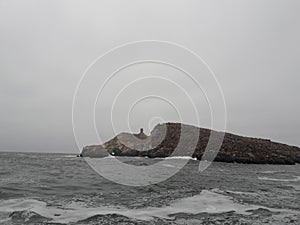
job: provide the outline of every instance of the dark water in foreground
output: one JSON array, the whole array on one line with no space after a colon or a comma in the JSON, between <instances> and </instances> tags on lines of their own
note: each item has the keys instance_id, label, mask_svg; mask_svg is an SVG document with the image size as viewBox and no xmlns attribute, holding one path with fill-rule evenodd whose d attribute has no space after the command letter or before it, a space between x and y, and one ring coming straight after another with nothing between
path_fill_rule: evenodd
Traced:
<instances>
[{"instance_id":1,"label":"dark water in foreground","mask_svg":"<svg viewBox=\"0 0 300 225\"><path fill-rule=\"evenodd\" d=\"M84 159L69 155L53 154L11 153L0 153L0 224L140 224L300 224L300 165L291 166L277 165L251 165L215 163L202 173L198 172L198 162L190 160L186 167L173 177L159 184L143 187L130 187L114 183L103 178L91 169ZM129 163L145 165L152 164L156 159L126 158ZM166 167L174 165L166 163ZM176 161L181 159L169 159Z\"/></svg>"}]
</instances>

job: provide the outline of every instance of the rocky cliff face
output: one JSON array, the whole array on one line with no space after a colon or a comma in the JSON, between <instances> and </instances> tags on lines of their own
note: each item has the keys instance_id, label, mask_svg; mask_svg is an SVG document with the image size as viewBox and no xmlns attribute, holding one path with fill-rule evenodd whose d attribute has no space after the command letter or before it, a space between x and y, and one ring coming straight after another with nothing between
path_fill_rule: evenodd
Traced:
<instances>
[{"instance_id":1,"label":"rocky cliff face","mask_svg":"<svg viewBox=\"0 0 300 225\"><path fill-rule=\"evenodd\" d=\"M102 145L97 145L84 147L82 153L82 157L104 157L109 155L122 156L139 156L152 158L157 157L180 156L191 156L200 160L204 154L211 132L216 132L211 130L178 123L167 123L157 125L148 136L141 132L137 134L122 133ZM221 147L214 161L227 162L250 163L265 164L263 163L274 164L291 164L300 163L300 149L296 147L274 142L264 139L244 137L228 133L226 133ZM195 134L197 139L195 143Z\"/></svg>"}]
</instances>

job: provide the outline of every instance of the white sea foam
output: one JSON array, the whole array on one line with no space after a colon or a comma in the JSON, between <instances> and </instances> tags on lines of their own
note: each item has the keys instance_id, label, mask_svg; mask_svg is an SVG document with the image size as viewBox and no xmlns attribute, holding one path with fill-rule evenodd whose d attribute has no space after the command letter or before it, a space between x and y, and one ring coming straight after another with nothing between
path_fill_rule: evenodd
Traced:
<instances>
[{"instance_id":1,"label":"white sea foam","mask_svg":"<svg viewBox=\"0 0 300 225\"><path fill-rule=\"evenodd\" d=\"M174 160L181 160L179 159L186 160L198 160L195 158L193 158L189 156L173 156L169 157L158 157L155 159L159 159ZM126 156L117 156L109 155L103 158L104 159L109 159L118 157L122 158L126 158ZM147 157L129 157L127 158L140 159L146 159L144 158L148 159L150 157L145 156ZM98 158L94 158L92 159L96 159ZM101 159L100 157L99 159Z\"/></svg>"},{"instance_id":2,"label":"white sea foam","mask_svg":"<svg viewBox=\"0 0 300 225\"><path fill-rule=\"evenodd\" d=\"M72 158L77 157L77 155L64 155L65 158Z\"/></svg>"},{"instance_id":3,"label":"white sea foam","mask_svg":"<svg viewBox=\"0 0 300 225\"><path fill-rule=\"evenodd\" d=\"M33 199L20 199L0 201L0 212L8 212L28 210L35 212L42 216L52 219L51 222L58 223L65 223L76 222L96 215L119 214L131 218L141 220L150 220L156 217L170 219L172 214L183 213L192 214L205 213L222 213L231 211L235 211L238 214L252 214L248 211L263 208L273 211L281 211L276 209L269 209L265 207L256 205L244 205L236 202L230 197L209 191L203 190L201 194L191 197L180 199L167 206L159 207L150 207L138 209L130 209L123 207L106 206L94 208L89 208L83 205L76 203L65 205L64 209L60 208L50 207L44 202Z\"/></svg>"},{"instance_id":4,"label":"white sea foam","mask_svg":"<svg viewBox=\"0 0 300 225\"><path fill-rule=\"evenodd\" d=\"M166 159L181 159L188 160L186 159L193 160L198 160L195 158L193 158L189 156L172 156L170 157L166 157Z\"/></svg>"},{"instance_id":5,"label":"white sea foam","mask_svg":"<svg viewBox=\"0 0 300 225\"><path fill-rule=\"evenodd\" d=\"M259 173L266 174L272 174L281 173L285 173L285 171L284 170L278 171L274 171L268 170L266 171L259 171Z\"/></svg>"},{"instance_id":6,"label":"white sea foam","mask_svg":"<svg viewBox=\"0 0 300 225\"><path fill-rule=\"evenodd\" d=\"M258 177L259 180L266 180L271 181L286 182L299 182L300 180L300 176L294 176L294 178L282 179L284 178L278 178L262 177Z\"/></svg>"},{"instance_id":7,"label":"white sea foam","mask_svg":"<svg viewBox=\"0 0 300 225\"><path fill-rule=\"evenodd\" d=\"M104 159L112 159L116 157L114 156L109 154L108 156L104 157Z\"/></svg>"},{"instance_id":8,"label":"white sea foam","mask_svg":"<svg viewBox=\"0 0 300 225\"><path fill-rule=\"evenodd\" d=\"M257 196L258 194L259 193L249 192L238 191L228 190L221 190L217 188L212 190L217 193L223 193L221 194L226 193L240 195L246 195Z\"/></svg>"}]
</instances>

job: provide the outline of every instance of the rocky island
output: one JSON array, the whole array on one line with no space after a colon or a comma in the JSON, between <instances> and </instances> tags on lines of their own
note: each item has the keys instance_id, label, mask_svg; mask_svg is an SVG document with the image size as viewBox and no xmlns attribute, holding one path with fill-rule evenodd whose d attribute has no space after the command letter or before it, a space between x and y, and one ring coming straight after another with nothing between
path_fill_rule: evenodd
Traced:
<instances>
[{"instance_id":1,"label":"rocky island","mask_svg":"<svg viewBox=\"0 0 300 225\"><path fill-rule=\"evenodd\" d=\"M142 128L139 134L122 133L116 136L112 139L101 145L94 145L84 147L80 156L85 157L105 157L110 155L115 156L146 157L153 158L174 156L173 152L177 147L180 140L181 146L188 146L191 141L189 132L195 132L199 133L199 137L193 149L193 152L187 152L186 148L182 147L179 152L176 152L175 156L190 156L199 160L203 157L204 152L208 143L211 132L217 132L212 130L179 123L166 123L162 124L158 124L151 132L149 136L145 135ZM231 133L225 133L221 147L213 161L219 162L263 164L291 164L300 163L300 148L280 143L270 141L272 140L239 136ZM185 134L181 134L184 126Z\"/></svg>"}]
</instances>

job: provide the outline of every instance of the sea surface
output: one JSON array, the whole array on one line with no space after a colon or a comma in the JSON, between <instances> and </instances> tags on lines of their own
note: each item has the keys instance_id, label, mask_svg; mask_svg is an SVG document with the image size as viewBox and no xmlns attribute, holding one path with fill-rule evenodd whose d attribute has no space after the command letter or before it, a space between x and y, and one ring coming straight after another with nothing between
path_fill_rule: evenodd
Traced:
<instances>
[{"instance_id":1,"label":"sea surface","mask_svg":"<svg viewBox=\"0 0 300 225\"><path fill-rule=\"evenodd\" d=\"M68 224L72 225L111 224L266 224L300 224L300 165L257 165L214 163L202 173L198 171L199 161L191 160L179 173L163 182L153 185L138 187L126 186L112 182L102 177L91 168L84 158L77 158L76 155L56 154L21 153L2 153L0 155L0 224L10 225L25 224ZM122 158L127 163L137 165L146 165L155 163L158 159L136 158ZM175 166L181 158L175 158L165 162L166 169ZM112 159L108 157L107 162Z\"/></svg>"}]
</instances>

